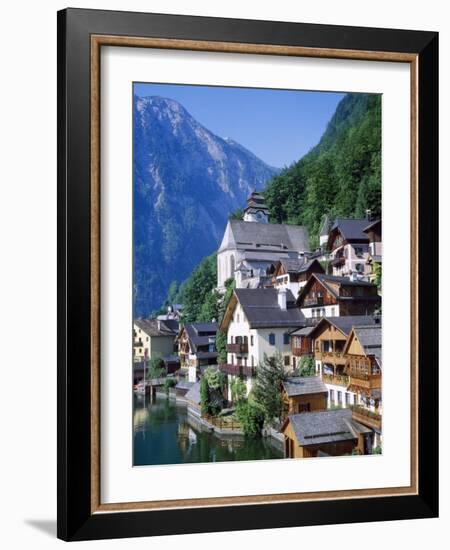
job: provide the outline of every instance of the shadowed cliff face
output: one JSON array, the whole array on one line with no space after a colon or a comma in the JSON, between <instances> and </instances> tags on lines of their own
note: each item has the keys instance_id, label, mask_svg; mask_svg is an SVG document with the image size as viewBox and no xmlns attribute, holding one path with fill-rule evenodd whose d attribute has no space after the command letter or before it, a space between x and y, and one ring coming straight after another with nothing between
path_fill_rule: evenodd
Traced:
<instances>
[{"instance_id":1,"label":"shadowed cliff face","mask_svg":"<svg viewBox=\"0 0 450 550\"><path fill-rule=\"evenodd\" d=\"M133 185L134 211L134 316L145 316L161 305L173 280L180 282L187 278L202 258L216 250L221 239L229 214L245 204L245 200L252 190L261 188L278 171L263 162L242 146L227 138L223 139L215 135L200 124L177 102L169 99L154 96L144 98L134 97L134 181Z\"/></svg>"}]
</instances>

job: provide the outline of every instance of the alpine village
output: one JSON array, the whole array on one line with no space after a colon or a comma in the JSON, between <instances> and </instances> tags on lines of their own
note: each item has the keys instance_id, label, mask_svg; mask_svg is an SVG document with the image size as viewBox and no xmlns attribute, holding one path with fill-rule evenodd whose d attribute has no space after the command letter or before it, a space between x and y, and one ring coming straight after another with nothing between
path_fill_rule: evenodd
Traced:
<instances>
[{"instance_id":1,"label":"alpine village","mask_svg":"<svg viewBox=\"0 0 450 550\"><path fill-rule=\"evenodd\" d=\"M135 395L151 401L160 393L185 405L188 425L198 432L207 432L225 444L246 439L269 439L279 450L278 457L295 458L379 454L382 448L382 343L381 288L382 238L381 219L373 219L370 210L360 219L322 217L318 247L311 252L306 226L269 223L270 212L262 193L254 191L248 198L246 208L228 220L219 249L214 257L217 279L211 298L210 317L200 322L185 322L183 304L166 302L164 312L151 318L135 318L133 336L133 381Z\"/></svg>"}]
</instances>

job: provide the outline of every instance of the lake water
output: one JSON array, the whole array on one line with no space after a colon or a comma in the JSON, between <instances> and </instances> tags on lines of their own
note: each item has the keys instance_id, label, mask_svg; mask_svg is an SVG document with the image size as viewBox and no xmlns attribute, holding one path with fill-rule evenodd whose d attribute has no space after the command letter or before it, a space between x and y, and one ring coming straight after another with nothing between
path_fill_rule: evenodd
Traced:
<instances>
[{"instance_id":1,"label":"lake water","mask_svg":"<svg viewBox=\"0 0 450 550\"><path fill-rule=\"evenodd\" d=\"M188 421L186 405L158 395L152 404L149 396L135 396L134 401L133 428L134 466L147 465L211 462L245 460L272 459L283 458L283 451L269 438L258 438L230 437L221 439L211 433L194 428Z\"/></svg>"}]
</instances>

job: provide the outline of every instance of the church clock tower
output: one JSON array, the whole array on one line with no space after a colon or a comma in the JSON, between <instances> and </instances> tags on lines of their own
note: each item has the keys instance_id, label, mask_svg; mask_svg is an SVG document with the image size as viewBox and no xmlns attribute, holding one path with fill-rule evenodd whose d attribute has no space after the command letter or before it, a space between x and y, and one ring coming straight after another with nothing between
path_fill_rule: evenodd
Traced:
<instances>
[{"instance_id":1,"label":"church clock tower","mask_svg":"<svg viewBox=\"0 0 450 550\"><path fill-rule=\"evenodd\" d=\"M269 210L268 206L264 202L264 198L262 194L258 192L254 191L250 195L247 200L247 205L244 211L244 215L243 220L249 222L268 223L269 219Z\"/></svg>"}]
</instances>

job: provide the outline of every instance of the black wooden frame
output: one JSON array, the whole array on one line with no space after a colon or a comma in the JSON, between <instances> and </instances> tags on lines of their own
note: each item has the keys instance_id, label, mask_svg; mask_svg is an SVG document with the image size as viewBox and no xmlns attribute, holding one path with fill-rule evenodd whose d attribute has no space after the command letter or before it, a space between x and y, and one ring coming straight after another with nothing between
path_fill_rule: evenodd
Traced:
<instances>
[{"instance_id":1,"label":"black wooden frame","mask_svg":"<svg viewBox=\"0 0 450 550\"><path fill-rule=\"evenodd\" d=\"M438 510L438 34L430 32L334 26L77 9L67 9L58 13L58 538L76 540L234 530L403 519L437 517ZM90 38L91 34L100 34L296 46L319 48L412 53L418 55L418 125L419 147L418 171L419 301L419 364L427 368L419 368L419 495L404 496L246 505L244 514L241 506L233 506L91 514L90 383L90 184Z\"/></svg>"}]
</instances>

